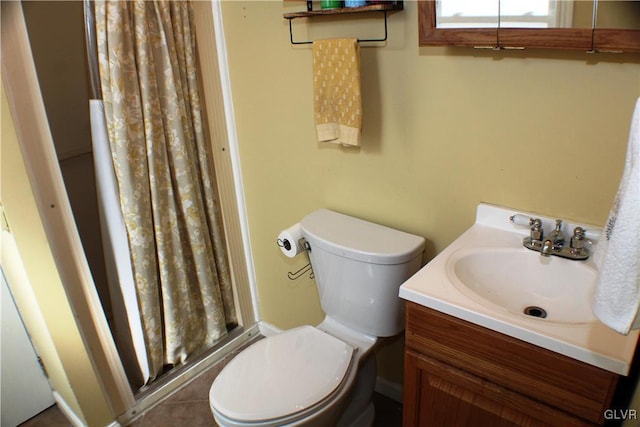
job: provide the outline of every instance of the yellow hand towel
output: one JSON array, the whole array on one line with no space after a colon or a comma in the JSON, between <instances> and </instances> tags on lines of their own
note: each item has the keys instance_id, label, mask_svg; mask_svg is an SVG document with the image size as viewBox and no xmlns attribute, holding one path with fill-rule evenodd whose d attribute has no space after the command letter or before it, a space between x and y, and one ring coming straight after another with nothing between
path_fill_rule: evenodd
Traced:
<instances>
[{"instance_id":1,"label":"yellow hand towel","mask_svg":"<svg viewBox=\"0 0 640 427\"><path fill-rule=\"evenodd\" d=\"M316 128L319 141L337 143L345 145L359 146L362 120L362 105L361 98L359 48L357 39L328 39L314 41L313 46L314 107Z\"/></svg>"}]
</instances>

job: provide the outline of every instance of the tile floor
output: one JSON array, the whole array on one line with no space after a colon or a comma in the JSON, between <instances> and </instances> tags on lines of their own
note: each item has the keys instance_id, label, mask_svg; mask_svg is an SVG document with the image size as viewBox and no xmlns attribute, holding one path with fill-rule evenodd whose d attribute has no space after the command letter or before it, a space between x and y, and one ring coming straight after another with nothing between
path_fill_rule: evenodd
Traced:
<instances>
[{"instance_id":1,"label":"tile floor","mask_svg":"<svg viewBox=\"0 0 640 427\"><path fill-rule=\"evenodd\" d=\"M197 427L211 427L216 425L210 410L208 399L209 388L215 378L226 362L231 359L233 354L224 361L206 371L197 378L170 396L160 404L150 410L131 424L132 427L178 427L182 426ZM374 427L399 427L402 423L402 405L375 392L374 403L376 410L376 419ZM19 427L73 427L59 409L55 405L40 414L20 425Z\"/></svg>"},{"instance_id":2,"label":"tile floor","mask_svg":"<svg viewBox=\"0 0 640 427\"><path fill-rule=\"evenodd\" d=\"M202 400L197 392L184 390L183 398L188 398L194 400L180 401L174 396L147 413L141 418L132 423L131 427L172 427L185 426L194 427L203 426L212 427L216 425L210 412L207 400ZM400 427L402 423L402 406L398 403L377 393L373 396L376 409L376 419L373 427ZM20 425L20 427L73 427L58 408L54 405L40 414Z\"/></svg>"}]
</instances>

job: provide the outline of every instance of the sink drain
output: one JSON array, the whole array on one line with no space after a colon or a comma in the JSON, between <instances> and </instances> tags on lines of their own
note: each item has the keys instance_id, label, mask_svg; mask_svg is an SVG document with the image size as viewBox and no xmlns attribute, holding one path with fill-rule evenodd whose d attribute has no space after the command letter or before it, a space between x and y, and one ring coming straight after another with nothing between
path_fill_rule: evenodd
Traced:
<instances>
[{"instance_id":1,"label":"sink drain","mask_svg":"<svg viewBox=\"0 0 640 427\"><path fill-rule=\"evenodd\" d=\"M543 308L535 306L529 306L524 309L524 314L534 317L541 318L545 318L547 317L547 313Z\"/></svg>"}]
</instances>

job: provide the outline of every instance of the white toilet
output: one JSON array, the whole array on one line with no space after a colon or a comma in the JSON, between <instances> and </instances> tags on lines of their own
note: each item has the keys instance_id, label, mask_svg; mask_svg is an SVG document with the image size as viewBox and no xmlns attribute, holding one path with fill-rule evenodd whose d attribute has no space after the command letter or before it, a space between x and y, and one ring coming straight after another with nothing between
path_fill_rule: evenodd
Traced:
<instances>
[{"instance_id":1,"label":"white toilet","mask_svg":"<svg viewBox=\"0 0 640 427\"><path fill-rule=\"evenodd\" d=\"M215 420L220 426L371 426L374 418L374 408L371 402L376 376L376 360L372 350L379 337L388 337L400 333L404 327L404 306L398 296L399 286L420 268L425 240L420 237L324 209L308 214L300 223L318 287L321 305L327 317L317 327L302 326L264 338L239 353L220 373L210 389L209 400Z\"/></svg>"}]
</instances>

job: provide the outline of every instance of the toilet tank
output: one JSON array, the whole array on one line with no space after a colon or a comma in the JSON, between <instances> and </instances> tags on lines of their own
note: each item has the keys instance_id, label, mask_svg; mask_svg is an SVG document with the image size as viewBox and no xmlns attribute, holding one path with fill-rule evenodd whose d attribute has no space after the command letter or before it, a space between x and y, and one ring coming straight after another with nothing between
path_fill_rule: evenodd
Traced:
<instances>
[{"instance_id":1,"label":"toilet tank","mask_svg":"<svg viewBox=\"0 0 640 427\"><path fill-rule=\"evenodd\" d=\"M404 304L398 296L399 286L420 268L425 242L424 238L325 209L321 209L306 216L300 222L302 234L308 245L310 258L318 288L322 308L326 315L348 327L362 333L380 337L394 336L404 329Z\"/></svg>"}]
</instances>

